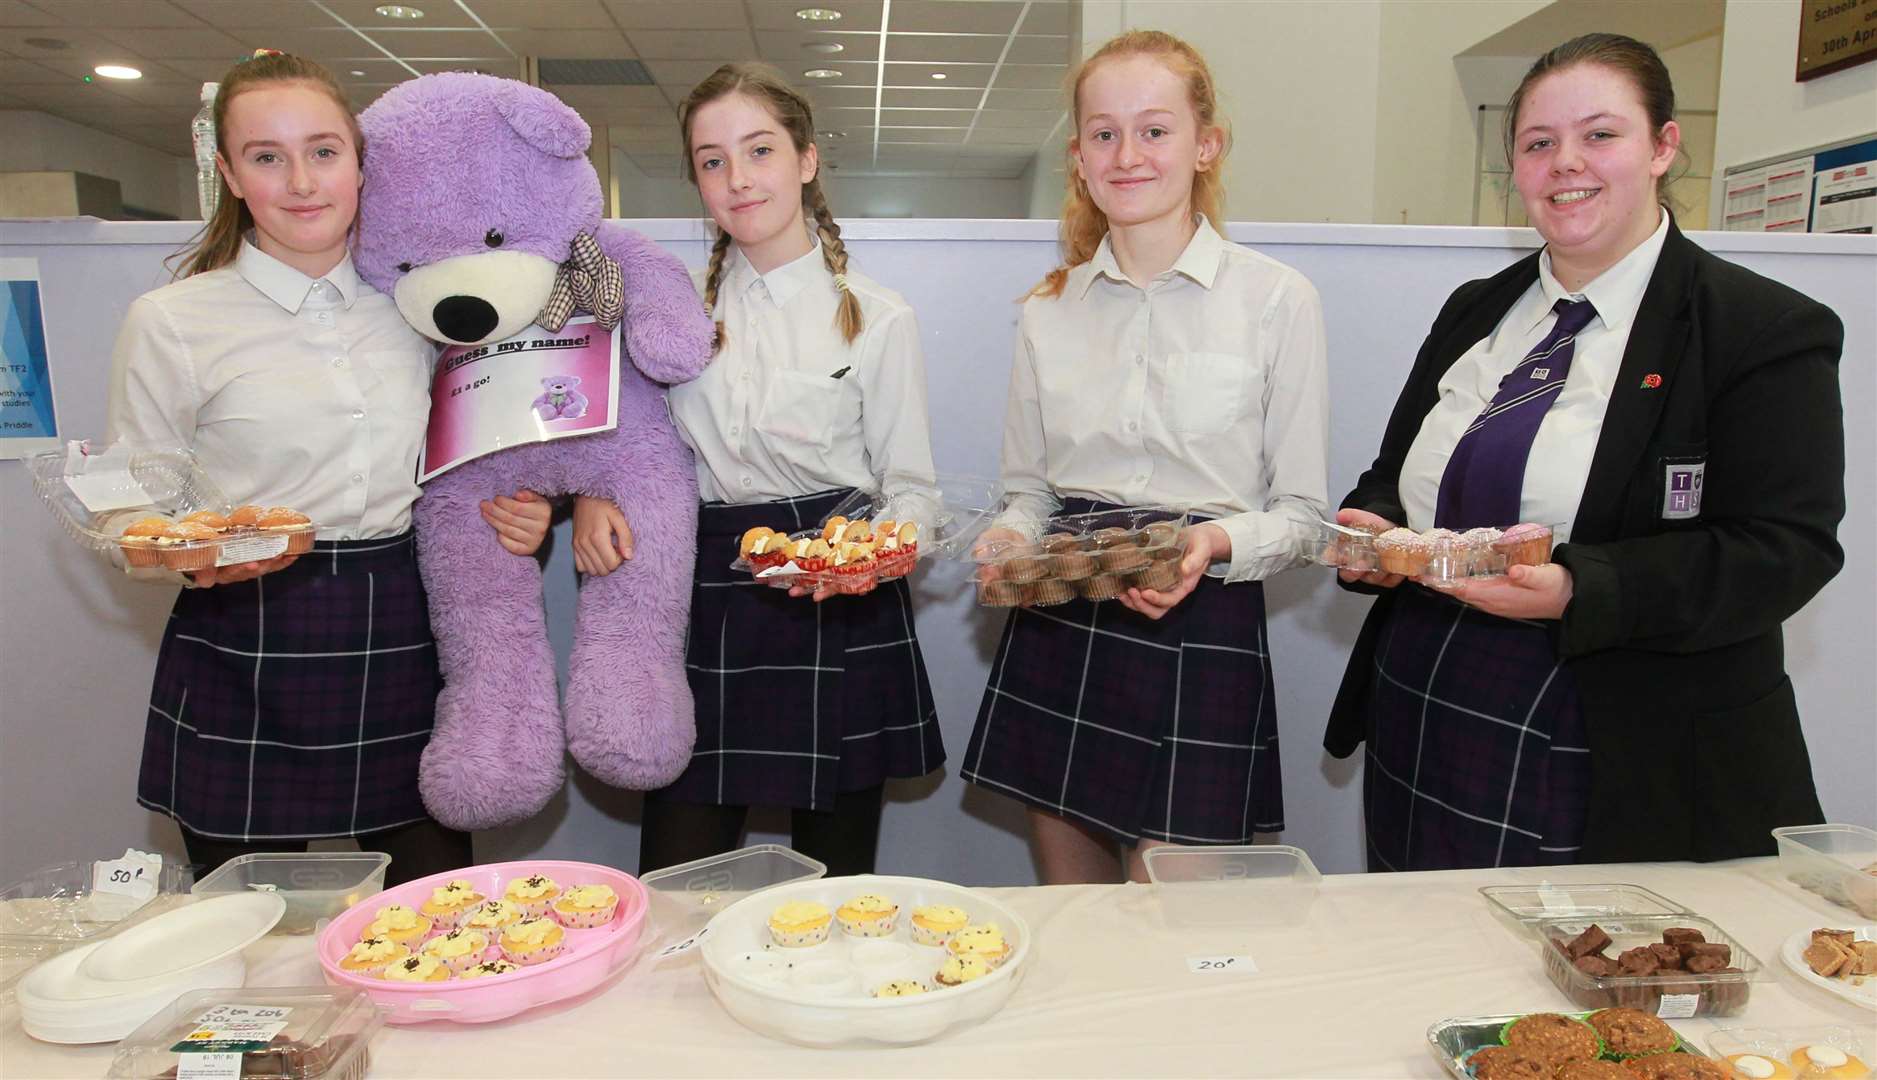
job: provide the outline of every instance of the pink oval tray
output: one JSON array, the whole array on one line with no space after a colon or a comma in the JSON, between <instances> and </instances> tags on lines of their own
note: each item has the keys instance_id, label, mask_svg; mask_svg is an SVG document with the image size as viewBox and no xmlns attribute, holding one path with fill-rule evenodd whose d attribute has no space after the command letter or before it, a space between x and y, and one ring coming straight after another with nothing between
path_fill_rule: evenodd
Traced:
<instances>
[{"instance_id":1,"label":"pink oval tray","mask_svg":"<svg viewBox=\"0 0 1877 1080\"><path fill-rule=\"evenodd\" d=\"M429 876L370 896L338 916L319 934L316 952L328 982L360 988L384 1010L389 1024L410 1024L444 1020L461 1023L479 1023L503 1019L534 1007L576 996L602 983L635 959L648 904L647 890L636 878L611 867L572 861L532 860L474 866ZM381 907L398 902L416 909L433 890L452 879L467 879L487 897L499 897L508 880L533 874L547 874L563 887L598 883L611 886L621 899L613 921L602 927L566 930L568 949L561 957L508 974L473 980L420 984L397 983L343 971L337 965Z\"/></svg>"}]
</instances>

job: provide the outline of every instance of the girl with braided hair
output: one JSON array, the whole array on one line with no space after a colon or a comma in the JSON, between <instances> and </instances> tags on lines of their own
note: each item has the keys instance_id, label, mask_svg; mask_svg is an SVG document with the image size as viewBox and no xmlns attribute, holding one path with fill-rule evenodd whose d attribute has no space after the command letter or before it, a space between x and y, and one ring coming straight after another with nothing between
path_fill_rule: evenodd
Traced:
<instances>
[{"instance_id":1,"label":"girl with braided hair","mask_svg":"<svg viewBox=\"0 0 1877 1080\"><path fill-rule=\"evenodd\" d=\"M695 452L702 505L686 667L696 700L698 740L690 767L674 784L646 795L641 843L641 873L736 848L751 806L790 807L793 846L828 865L831 875L872 872L886 778L923 776L941 766L944 751L904 578L825 604L804 602L728 570L739 536L756 525L794 531L814 525L857 487L916 496L933 486L924 367L914 313L901 297L854 270L817 178L819 163L809 103L768 67L725 64L697 86L680 106L686 170L719 232L698 286L719 327L718 355L700 379L668 391L678 430ZM607 501L581 498L574 513L576 565L584 573L606 574L632 555L629 522Z\"/></svg>"}]
</instances>

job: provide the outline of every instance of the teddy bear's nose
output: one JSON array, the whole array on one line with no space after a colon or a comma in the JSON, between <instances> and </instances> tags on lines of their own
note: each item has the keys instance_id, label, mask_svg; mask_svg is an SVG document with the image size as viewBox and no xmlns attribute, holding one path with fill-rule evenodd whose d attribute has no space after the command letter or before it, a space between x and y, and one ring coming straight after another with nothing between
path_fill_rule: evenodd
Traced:
<instances>
[{"instance_id":1,"label":"teddy bear's nose","mask_svg":"<svg viewBox=\"0 0 1877 1080\"><path fill-rule=\"evenodd\" d=\"M476 296L452 295L441 300L434 306L432 314L437 328L444 336L459 342L477 341L485 337L497 326L499 319L496 309L488 302Z\"/></svg>"}]
</instances>

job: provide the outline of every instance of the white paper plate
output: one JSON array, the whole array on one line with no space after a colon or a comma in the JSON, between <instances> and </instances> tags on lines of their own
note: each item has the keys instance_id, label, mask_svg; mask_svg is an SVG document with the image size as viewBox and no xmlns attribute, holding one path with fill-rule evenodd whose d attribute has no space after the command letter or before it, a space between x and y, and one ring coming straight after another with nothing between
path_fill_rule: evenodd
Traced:
<instances>
[{"instance_id":1,"label":"white paper plate","mask_svg":"<svg viewBox=\"0 0 1877 1080\"><path fill-rule=\"evenodd\" d=\"M239 951L188 970L152 979L110 984L79 975L78 967L105 943L93 943L54 957L30 971L16 987L22 1029L40 1041L67 1044L110 1042L121 1040L184 993L199 989L238 987L245 982L245 960Z\"/></svg>"},{"instance_id":2,"label":"white paper plate","mask_svg":"<svg viewBox=\"0 0 1877 1080\"><path fill-rule=\"evenodd\" d=\"M859 1047L921 1043L983 1020L1000 1010L1024 973L1033 945L1027 924L1011 908L981 892L943 882L910 877L857 876L804 881L766 889L726 908L711 920L701 946L706 981L726 1011L746 1026L769 1037L816 1047ZM973 923L998 923L1013 950L1007 962L980 980L909 997L877 999L869 991L888 979L916 979L928 983L948 954L944 949L913 944L909 930L912 910L935 903L964 908ZM768 917L784 902L809 899L833 909L862 892L881 894L899 905L898 925L891 936L879 939L848 938L836 925L826 943L805 948L769 948Z\"/></svg>"},{"instance_id":3,"label":"white paper plate","mask_svg":"<svg viewBox=\"0 0 1877 1080\"><path fill-rule=\"evenodd\" d=\"M1850 979L1828 978L1814 973L1803 958L1803 952L1810 945L1812 929L1805 929L1795 933L1786 940L1781 950L1781 956L1787 965L1804 980L1838 996L1877 1011L1877 976L1862 976L1860 986ZM1877 923L1850 927L1860 940L1877 940Z\"/></svg>"},{"instance_id":4,"label":"white paper plate","mask_svg":"<svg viewBox=\"0 0 1877 1080\"><path fill-rule=\"evenodd\" d=\"M276 893L251 892L204 899L149 920L101 943L99 948L88 953L76 971L82 978L108 983L138 983L164 979L235 955L267 934L286 912L286 901Z\"/></svg>"}]
</instances>

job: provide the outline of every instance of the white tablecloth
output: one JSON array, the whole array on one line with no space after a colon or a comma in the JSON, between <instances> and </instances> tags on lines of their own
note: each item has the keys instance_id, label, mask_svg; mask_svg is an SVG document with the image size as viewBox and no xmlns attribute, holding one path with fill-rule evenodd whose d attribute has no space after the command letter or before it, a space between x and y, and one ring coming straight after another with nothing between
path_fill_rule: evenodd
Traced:
<instances>
[{"instance_id":1,"label":"white tablecloth","mask_svg":"<svg viewBox=\"0 0 1877 1080\"><path fill-rule=\"evenodd\" d=\"M919 1047L848 1051L812 1050L766 1039L741 1027L718 1006L702 979L695 951L635 968L585 997L493 1024L386 1027L373 1043L372 1078L711 1076L1094 1076L1437 1077L1445 1075L1426 1047L1425 1029L1440 1018L1573 1008L1543 973L1537 945L1497 920L1477 889L1490 884L1624 882L1643 885L1711 919L1745 945L1766 968L1744 1013L1732 1018L1673 1021L1696 1044L1718 1027L1842 1023L1863 1032L1867 1048L1877 1048L1877 1014L1806 984L1778 959L1782 941L1799 929L1856 924L1858 916L1784 882L1770 859L1713 865L1656 864L1329 877L1298 925L1258 925L1260 913L1248 911L1244 927L1171 926L1151 888L1139 885L990 889L1022 914L1035 934L1035 950L1021 984L1002 1013L990 1021ZM26 1037L12 1008L0 1018L0 1077L99 1077L108 1068L112 1046L56 1047ZM251 950L249 986L321 983L310 937L273 937ZM1256 972L1194 973L1189 956L1251 956Z\"/></svg>"}]
</instances>

